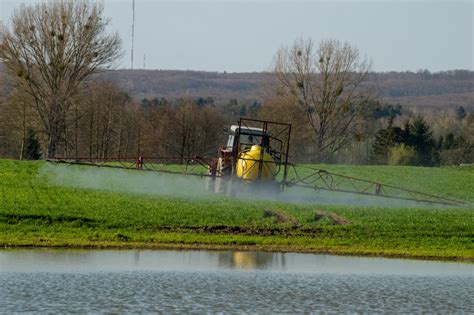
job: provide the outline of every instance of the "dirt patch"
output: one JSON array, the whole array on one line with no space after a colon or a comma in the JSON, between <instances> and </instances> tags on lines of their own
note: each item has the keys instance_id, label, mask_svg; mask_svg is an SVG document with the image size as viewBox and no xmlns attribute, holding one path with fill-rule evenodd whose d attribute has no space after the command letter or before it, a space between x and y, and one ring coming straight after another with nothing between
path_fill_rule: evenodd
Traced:
<instances>
[{"instance_id":1,"label":"dirt patch","mask_svg":"<svg viewBox=\"0 0 474 315\"><path fill-rule=\"evenodd\" d=\"M125 234L121 233L116 233L114 236L117 240L125 242L133 240L132 239L132 238Z\"/></svg>"},{"instance_id":2,"label":"dirt patch","mask_svg":"<svg viewBox=\"0 0 474 315\"><path fill-rule=\"evenodd\" d=\"M202 227L197 231L212 234L232 234L236 235L240 234L247 235L286 235L289 231L285 229L275 228L267 228L251 227L229 226L208 226L206 227Z\"/></svg>"},{"instance_id":3,"label":"dirt patch","mask_svg":"<svg viewBox=\"0 0 474 315\"><path fill-rule=\"evenodd\" d=\"M274 235L293 236L305 236L319 234L323 231L319 228L304 228L289 226L266 227L250 226L237 226L215 225L213 226L174 226L144 227L140 230L145 230L159 232L195 233L229 235L245 235L268 236Z\"/></svg>"},{"instance_id":4,"label":"dirt patch","mask_svg":"<svg viewBox=\"0 0 474 315\"><path fill-rule=\"evenodd\" d=\"M29 224L33 223L36 225L38 225L66 224L73 227L95 227L104 221L96 220L84 217L66 216L59 215L55 216L49 215L22 214L0 214L0 222L2 222L13 225L18 224Z\"/></svg>"},{"instance_id":5,"label":"dirt patch","mask_svg":"<svg viewBox=\"0 0 474 315\"><path fill-rule=\"evenodd\" d=\"M291 217L288 215L277 210L271 209L264 209L263 214L263 218L273 217L275 221L275 223L289 223L297 227L298 223L298 222L295 218Z\"/></svg>"},{"instance_id":6,"label":"dirt patch","mask_svg":"<svg viewBox=\"0 0 474 315\"><path fill-rule=\"evenodd\" d=\"M324 219L329 220L332 224L337 225L347 225L352 223L351 221L345 218L334 213L328 213L323 211L317 210L314 215L313 220L313 221L317 221L324 220Z\"/></svg>"}]
</instances>

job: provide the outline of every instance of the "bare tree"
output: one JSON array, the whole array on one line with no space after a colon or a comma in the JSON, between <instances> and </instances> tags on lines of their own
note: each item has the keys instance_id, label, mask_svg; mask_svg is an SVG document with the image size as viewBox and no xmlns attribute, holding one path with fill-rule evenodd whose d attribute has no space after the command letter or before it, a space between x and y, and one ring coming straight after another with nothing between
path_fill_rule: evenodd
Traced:
<instances>
[{"instance_id":1,"label":"bare tree","mask_svg":"<svg viewBox=\"0 0 474 315\"><path fill-rule=\"evenodd\" d=\"M110 66L121 55L121 41L117 34L108 35L105 30L109 20L102 18L103 6L87 1L58 0L31 6L22 5L12 15L10 28L4 25L0 26L0 60L4 63L7 73L14 81L16 89L31 96L35 108L47 136L48 147L47 152L48 157L54 156L59 142L66 129L66 118L74 97L78 94L85 79L100 67Z\"/></svg>"},{"instance_id":2,"label":"bare tree","mask_svg":"<svg viewBox=\"0 0 474 315\"><path fill-rule=\"evenodd\" d=\"M144 127L144 152L149 155L155 155L179 157L183 163L186 158L198 155L203 156L216 154L218 147L223 144L220 131L225 122L214 106L210 105L198 106L192 100L180 98L173 106L169 103L154 106L147 111Z\"/></svg>"},{"instance_id":3,"label":"bare tree","mask_svg":"<svg viewBox=\"0 0 474 315\"><path fill-rule=\"evenodd\" d=\"M463 124L462 133L468 142L469 141L473 146L474 144L474 112L469 113L464 120Z\"/></svg>"},{"instance_id":4,"label":"bare tree","mask_svg":"<svg viewBox=\"0 0 474 315\"><path fill-rule=\"evenodd\" d=\"M67 129L71 137L72 147L76 149L75 156L87 156L91 158L123 157L128 153L136 154L136 150L127 149L125 145L129 140L133 143L137 142L135 134L140 125L140 111L137 112L135 107L128 95L109 82L98 81L87 89L87 94L83 93L74 104L75 108L71 112L68 118Z\"/></svg>"},{"instance_id":5,"label":"bare tree","mask_svg":"<svg viewBox=\"0 0 474 315\"><path fill-rule=\"evenodd\" d=\"M309 124L300 123L306 119L306 111L301 107L295 107L293 99L291 96L284 96L272 94L269 94L266 99L259 114L259 118L274 121L280 121L292 124L290 152L289 153L292 161L305 162L310 162L308 158L312 155L311 148L308 144L313 143L315 137Z\"/></svg>"},{"instance_id":6,"label":"bare tree","mask_svg":"<svg viewBox=\"0 0 474 315\"><path fill-rule=\"evenodd\" d=\"M290 46L279 48L274 60L274 70L278 83L278 94L291 97L295 105L303 108L306 113L307 121L315 135L315 142L318 159L325 159L332 153L337 151L347 144L358 123L370 95L366 81L370 67L370 62L365 58L361 57L358 50L350 44L331 39L327 40L322 40L316 49L311 39L298 39Z\"/></svg>"}]
</instances>

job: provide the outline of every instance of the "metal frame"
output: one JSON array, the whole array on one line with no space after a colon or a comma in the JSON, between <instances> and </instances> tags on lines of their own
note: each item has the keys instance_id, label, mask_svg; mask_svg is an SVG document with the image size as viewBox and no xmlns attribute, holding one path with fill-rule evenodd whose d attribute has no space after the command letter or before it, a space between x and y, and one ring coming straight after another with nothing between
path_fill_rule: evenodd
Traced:
<instances>
[{"instance_id":1,"label":"metal frame","mask_svg":"<svg viewBox=\"0 0 474 315\"><path fill-rule=\"evenodd\" d=\"M413 190L398 187L377 182L345 175L334 173L321 169L316 169L308 167L300 166L299 167L308 169L313 171L312 174L301 177L298 173L296 165L291 164L295 174L295 178L287 182L288 187L294 186L313 189L317 191L320 190L354 194L394 199L421 202L431 204L439 204L451 206L466 206L465 202L460 201Z\"/></svg>"},{"instance_id":2,"label":"metal frame","mask_svg":"<svg viewBox=\"0 0 474 315\"><path fill-rule=\"evenodd\" d=\"M279 161L274 162L279 169L283 166L283 178L280 182L281 189L283 190L287 180L289 161L289 153L291 130L291 124L272 121L244 118L239 118L238 125L239 137L235 138L233 150L233 169L235 167L238 157L241 152L239 152L240 144L240 132L241 128L258 127L262 130L262 142L263 142L264 136L268 136L268 143L263 143L259 144L264 148L271 149L273 154L279 157ZM263 150L260 157L258 160L248 159L247 160L259 162L258 180L261 178L263 163ZM280 146L279 150L270 147L272 140L278 142ZM280 131L275 135L271 134L272 131ZM274 130L272 127L279 128L281 130ZM234 175L235 171L233 170L232 174ZM273 163L271 162L265 162L266 163ZM281 151L285 150L285 152Z\"/></svg>"},{"instance_id":3,"label":"metal frame","mask_svg":"<svg viewBox=\"0 0 474 315\"><path fill-rule=\"evenodd\" d=\"M165 173L187 175L203 177L212 177L213 175L207 173L211 164L208 160L198 156L188 158L176 157L144 157L140 156L137 158L71 158L53 158L47 159L47 161L56 164L80 165L122 169L146 171L151 171ZM175 165L183 170L170 170L168 165Z\"/></svg>"}]
</instances>

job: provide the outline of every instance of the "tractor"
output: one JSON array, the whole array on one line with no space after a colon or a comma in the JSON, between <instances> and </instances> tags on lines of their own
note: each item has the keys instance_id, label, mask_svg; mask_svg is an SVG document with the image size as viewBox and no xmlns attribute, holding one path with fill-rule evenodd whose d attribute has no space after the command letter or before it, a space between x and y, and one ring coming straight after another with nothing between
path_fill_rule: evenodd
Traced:
<instances>
[{"instance_id":1,"label":"tractor","mask_svg":"<svg viewBox=\"0 0 474 315\"><path fill-rule=\"evenodd\" d=\"M291 124L244 118L240 118L237 125L232 125L228 128L224 128L224 133L228 135L226 146L219 148L218 153L218 158L213 160L209 166L209 174L211 179L210 190L232 194L238 189L262 187L268 187L274 190L283 190L286 183L288 171L288 156L291 128Z\"/></svg>"}]
</instances>

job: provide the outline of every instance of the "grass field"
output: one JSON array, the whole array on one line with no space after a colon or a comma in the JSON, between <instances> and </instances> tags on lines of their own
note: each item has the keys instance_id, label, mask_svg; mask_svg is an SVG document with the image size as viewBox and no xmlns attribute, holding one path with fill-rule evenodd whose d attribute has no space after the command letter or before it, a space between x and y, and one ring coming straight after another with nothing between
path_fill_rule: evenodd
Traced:
<instances>
[{"instance_id":1,"label":"grass field","mask_svg":"<svg viewBox=\"0 0 474 315\"><path fill-rule=\"evenodd\" d=\"M474 167L429 168L374 166L343 166L321 165L316 166L338 173L418 190L468 202L469 206L462 208L423 205L395 206L390 200L379 204L364 205L345 198L347 204L304 203L238 199L206 193L201 178L188 179L172 178L153 173L72 166L56 166L43 162L26 162L0 160L0 246L5 247L26 246L156 248L195 248L218 249L231 248L260 250L322 252L357 255L374 255L474 261Z\"/></svg>"}]
</instances>

